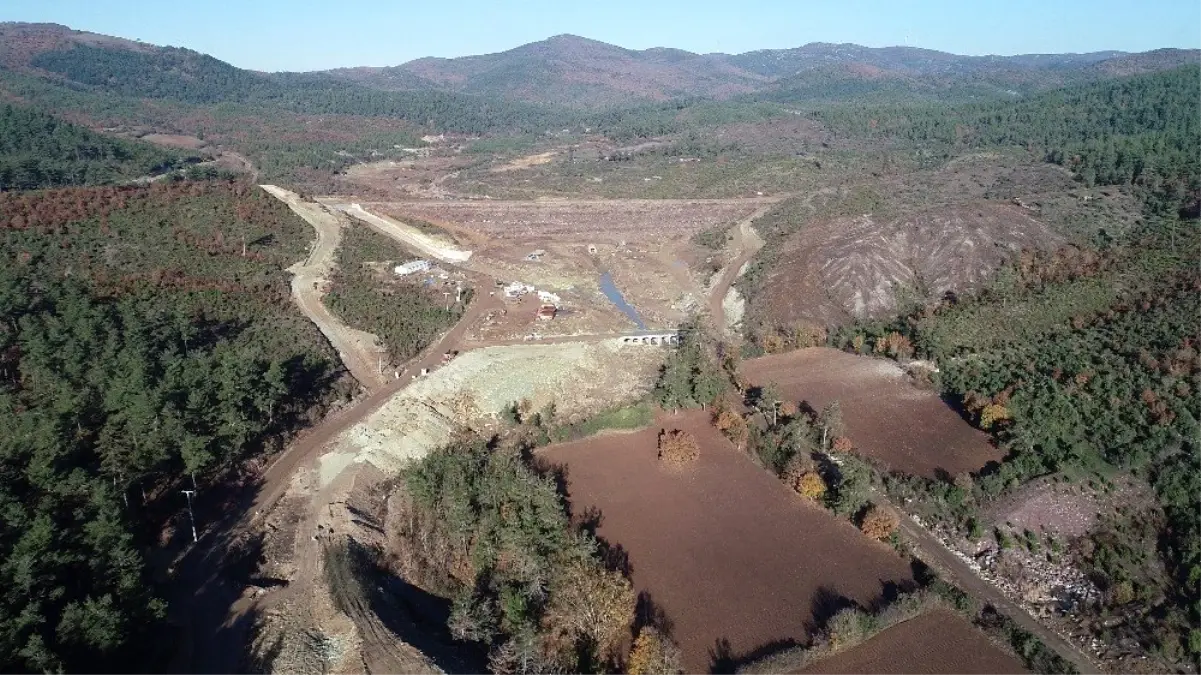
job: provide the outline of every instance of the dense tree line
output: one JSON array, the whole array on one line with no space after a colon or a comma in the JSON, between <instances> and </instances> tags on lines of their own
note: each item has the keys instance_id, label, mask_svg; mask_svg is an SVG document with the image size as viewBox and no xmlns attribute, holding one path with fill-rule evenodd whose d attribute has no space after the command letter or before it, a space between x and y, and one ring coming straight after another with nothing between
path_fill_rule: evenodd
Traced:
<instances>
[{"instance_id":1,"label":"dense tree line","mask_svg":"<svg viewBox=\"0 0 1201 675\"><path fill-rule=\"evenodd\" d=\"M165 611L147 570L145 551L158 544L165 514L181 514L174 488L199 484L201 505L210 479L249 455L274 445L328 395L336 365L332 350L289 304L285 266L303 257L308 227L252 185L221 183L164 183L149 187L75 188L0 195L0 409L6 421L0 443L0 629L0 666L5 670L124 670L144 667L148 643Z\"/></svg>"},{"instance_id":2,"label":"dense tree line","mask_svg":"<svg viewBox=\"0 0 1201 675\"><path fill-rule=\"evenodd\" d=\"M448 627L457 639L481 643L490 649L489 666L494 673L571 672L607 672L620 662L634 617L635 596L628 579L602 562L597 541L571 524L554 480L535 471L523 456L522 448L490 445L479 439L463 438L434 453L403 473L403 486L410 508L400 552L402 572L431 590L454 601Z\"/></svg>"},{"instance_id":3,"label":"dense tree line","mask_svg":"<svg viewBox=\"0 0 1201 675\"><path fill-rule=\"evenodd\" d=\"M6 104L0 107L0 190L21 190L48 187L109 183L119 180L160 173L183 163L183 154L158 149L148 144L120 140L101 135L84 128L55 118L41 111Z\"/></svg>"},{"instance_id":4,"label":"dense tree line","mask_svg":"<svg viewBox=\"0 0 1201 675\"><path fill-rule=\"evenodd\" d=\"M681 325L679 347L670 352L661 371L653 393L657 403L665 410L675 410L710 406L718 401L730 385L728 373L722 370L724 359L722 346L716 344L705 334L703 325L697 319L690 319Z\"/></svg>"}]
</instances>

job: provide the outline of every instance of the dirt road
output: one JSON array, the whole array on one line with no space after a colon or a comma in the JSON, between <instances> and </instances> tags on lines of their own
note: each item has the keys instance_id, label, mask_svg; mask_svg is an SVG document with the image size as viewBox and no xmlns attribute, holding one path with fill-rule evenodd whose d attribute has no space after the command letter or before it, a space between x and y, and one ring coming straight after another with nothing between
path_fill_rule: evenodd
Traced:
<instances>
[{"instance_id":1,"label":"dirt road","mask_svg":"<svg viewBox=\"0 0 1201 675\"><path fill-rule=\"evenodd\" d=\"M898 531L914 548L918 558L938 571L966 593L992 606L1038 638L1051 649L1070 662L1084 675L1104 673L1085 652L1043 624L990 583L982 579L967 565L950 551L930 532L894 507L895 512L902 513Z\"/></svg>"},{"instance_id":2,"label":"dirt road","mask_svg":"<svg viewBox=\"0 0 1201 675\"><path fill-rule=\"evenodd\" d=\"M177 563L175 574L175 591L170 600L172 621L180 625L184 639L172 668L173 672L237 672L248 640L253 617L264 605L280 602L291 594L303 592L302 584L277 590L256 601L243 596L244 582L227 572L231 548L262 530L262 519L286 492L296 471L315 460L323 446L343 431L363 420L413 380L403 376L379 387L350 407L330 416L292 443L265 471L254 497L240 510L231 511L223 520L202 526L201 540ZM445 352L461 348L466 329L485 313L498 307L501 300L480 294L472 303L459 322L439 340L405 365L406 371L411 373L436 366ZM382 661L375 664L380 672L404 672L401 661L388 662L389 655L400 656L394 649L373 650ZM387 640L374 624L363 627L368 639ZM299 575L298 579L315 579L316 557ZM314 516L310 512L304 522L309 524Z\"/></svg>"},{"instance_id":3,"label":"dirt road","mask_svg":"<svg viewBox=\"0 0 1201 675\"><path fill-rule=\"evenodd\" d=\"M735 237L734 248L736 255L722 270L718 281L711 290L708 300L708 308L715 327L724 334L729 334L723 303L741 269L763 245L763 241L752 227L752 223L770 210L778 200L774 200L758 209L746 218L739 222Z\"/></svg>"},{"instance_id":4,"label":"dirt road","mask_svg":"<svg viewBox=\"0 0 1201 675\"><path fill-rule=\"evenodd\" d=\"M330 202L328 206L363 222L382 234L435 259L452 264L462 264L470 259L472 252L460 249L453 245L442 242L398 220L378 215L366 210L358 203L347 204L338 202Z\"/></svg>"},{"instance_id":5,"label":"dirt road","mask_svg":"<svg viewBox=\"0 0 1201 675\"><path fill-rule=\"evenodd\" d=\"M313 226L317 235L307 259L288 269L293 275L291 287L294 300L303 312L325 335L351 373L369 392L379 390L387 380L379 371L379 361L381 354L376 336L346 326L322 304L323 290L332 272L343 225L338 216L328 211L321 205L303 200L294 193L273 185L261 185L263 189L289 206L291 210Z\"/></svg>"}]
</instances>

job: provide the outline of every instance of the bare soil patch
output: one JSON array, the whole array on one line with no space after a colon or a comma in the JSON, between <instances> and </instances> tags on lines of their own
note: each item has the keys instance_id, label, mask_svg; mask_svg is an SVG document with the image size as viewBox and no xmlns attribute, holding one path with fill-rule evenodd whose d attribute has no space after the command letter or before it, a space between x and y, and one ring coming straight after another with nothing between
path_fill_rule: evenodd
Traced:
<instances>
[{"instance_id":1,"label":"bare soil patch","mask_svg":"<svg viewBox=\"0 0 1201 675\"><path fill-rule=\"evenodd\" d=\"M912 582L908 563L886 546L868 541L849 523L807 503L733 447L708 422L706 412L665 415L658 424L634 433L602 436L549 447L540 456L550 464L564 466L572 512L582 519L600 514L596 533L626 558L631 577L645 607L663 611L671 635L682 648L686 672L708 672L714 667L728 667L770 644L804 641L815 624L849 601L866 605L878 599L888 585ZM664 466L657 458L657 438L661 430L681 429L695 436L700 446L699 458L681 467Z\"/></svg>"},{"instance_id":2,"label":"bare soil patch","mask_svg":"<svg viewBox=\"0 0 1201 675\"><path fill-rule=\"evenodd\" d=\"M458 155L435 155L408 159L387 160L353 165L340 177L340 181L348 187L350 192L385 199L408 198L438 198L446 196L443 186L444 181L453 174L479 161L475 158Z\"/></svg>"},{"instance_id":3,"label":"bare soil patch","mask_svg":"<svg viewBox=\"0 0 1201 675\"><path fill-rule=\"evenodd\" d=\"M994 521L1006 524L1015 531L1045 532L1067 538L1082 536L1091 530L1096 522L1099 505L1092 494L1075 486L1044 483L1022 489L1010 499L1004 507L995 510Z\"/></svg>"},{"instance_id":4,"label":"bare soil patch","mask_svg":"<svg viewBox=\"0 0 1201 675\"><path fill-rule=\"evenodd\" d=\"M208 144L204 141L196 137L187 135L156 133L152 133L143 136L139 139L147 142L166 147L194 150L205 148Z\"/></svg>"},{"instance_id":5,"label":"bare soil patch","mask_svg":"<svg viewBox=\"0 0 1201 675\"><path fill-rule=\"evenodd\" d=\"M762 386L772 382L778 385L786 399L807 402L817 410L836 400L840 404L848 435L857 451L898 471L932 477L940 470L952 475L966 471L976 471L991 461L999 460L1004 454L991 445L986 434L972 427L934 393L914 387L900 367L890 361L858 356L827 348L812 348L748 360L742 364L742 372L750 383Z\"/></svg>"},{"instance_id":6,"label":"bare soil patch","mask_svg":"<svg viewBox=\"0 0 1201 675\"><path fill-rule=\"evenodd\" d=\"M650 328L669 327L703 304L701 281L693 277L685 260L697 255L689 236L700 230L732 224L762 212L774 199L694 200L545 200L520 201L460 200L366 203L363 208L401 220L416 218L445 228L470 241L473 254L470 266L499 279L527 283L560 296L561 318L573 318L568 328L557 319L542 328L545 334L596 333L633 330L636 326L617 311L599 288L600 275L605 271Z\"/></svg>"},{"instance_id":7,"label":"bare soil patch","mask_svg":"<svg viewBox=\"0 0 1201 675\"><path fill-rule=\"evenodd\" d=\"M797 672L838 674L879 673L1023 673L1028 672L1016 657L997 647L983 634L954 612L941 609L926 613L885 630L859 646L836 654Z\"/></svg>"},{"instance_id":8,"label":"bare soil patch","mask_svg":"<svg viewBox=\"0 0 1201 675\"><path fill-rule=\"evenodd\" d=\"M1014 204L983 202L908 212L896 218L866 213L817 221L803 228L786 243L758 301L764 306L761 314L782 323L805 319L836 325L854 318L879 317L896 311L898 294L908 293L916 300L938 300L948 291L961 292L976 289L1002 262L1022 249L1048 249L1063 241L1027 210Z\"/></svg>"},{"instance_id":9,"label":"bare soil patch","mask_svg":"<svg viewBox=\"0 0 1201 675\"><path fill-rule=\"evenodd\" d=\"M667 236L689 236L695 232L718 224L736 221L775 199L685 200L587 200L548 199L521 201L484 200L432 201L387 204L364 204L366 208L415 215L430 222L459 224L484 233L495 239L520 239L535 237L577 240L627 241L644 240Z\"/></svg>"},{"instance_id":10,"label":"bare soil patch","mask_svg":"<svg viewBox=\"0 0 1201 675\"><path fill-rule=\"evenodd\" d=\"M550 163L559 153L555 150L530 155L514 159L501 165L490 168L489 171L496 173L519 170Z\"/></svg>"}]
</instances>

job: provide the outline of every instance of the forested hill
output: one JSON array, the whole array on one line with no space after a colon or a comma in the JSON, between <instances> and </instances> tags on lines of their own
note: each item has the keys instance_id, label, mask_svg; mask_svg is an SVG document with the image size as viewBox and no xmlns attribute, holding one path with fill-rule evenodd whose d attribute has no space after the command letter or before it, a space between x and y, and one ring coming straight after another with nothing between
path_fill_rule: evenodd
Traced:
<instances>
[{"instance_id":1,"label":"forested hill","mask_svg":"<svg viewBox=\"0 0 1201 675\"><path fill-rule=\"evenodd\" d=\"M22 189L110 183L120 180L160 173L183 163L186 158L183 154L157 148L148 144L111 138L56 118L40 111L6 104L0 107L0 190Z\"/></svg>"},{"instance_id":2,"label":"forested hill","mask_svg":"<svg viewBox=\"0 0 1201 675\"><path fill-rule=\"evenodd\" d=\"M392 92L368 88L323 74L285 73L272 75L243 70L199 52L175 48L140 50L82 44L73 45L36 54L30 59L31 72L58 76L49 81L69 85L77 90L140 99L152 99L199 105L239 103L304 114L331 114L393 117L440 130L476 133L494 130L517 130L543 127L551 118L551 112L532 105L440 91Z\"/></svg>"},{"instance_id":3,"label":"forested hill","mask_svg":"<svg viewBox=\"0 0 1201 675\"><path fill-rule=\"evenodd\" d=\"M1148 191L1154 209L1161 212L1182 208L1195 210L1201 189L1201 160L1196 151L1201 145L1201 124L1197 110L1197 94L1201 81L1201 66L1191 65L1163 72L1115 79L1051 91L1016 101L947 106L890 106L829 108L819 115L823 122L842 132L867 137L903 139L931 150L948 154L962 149L995 146L1021 146L1040 153L1048 160L1070 168L1088 185L1133 185Z\"/></svg>"},{"instance_id":4,"label":"forested hill","mask_svg":"<svg viewBox=\"0 0 1201 675\"><path fill-rule=\"evenodd\" d=\"M0 672L161 672L176 640L164 638L164 589L152 583L147 551L165 548L168 560L191 540L181 488L196 486L197 519L202 529L222 514L223 488L238 481L238 466L250 456L275 447L320 412L339 370L336 353L290 301L287 266L304 257L311 229L282 204L254 186L240 183L161 182L150 186L79 188L0 193L0 490Z\"/></svg>"}]
</instances>

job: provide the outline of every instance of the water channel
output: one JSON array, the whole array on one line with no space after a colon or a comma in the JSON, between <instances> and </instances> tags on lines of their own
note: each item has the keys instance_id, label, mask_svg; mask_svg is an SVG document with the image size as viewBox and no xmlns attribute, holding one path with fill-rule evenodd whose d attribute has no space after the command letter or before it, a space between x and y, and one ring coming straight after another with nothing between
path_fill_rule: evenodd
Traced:
<instances>
[{"instance_id":1,"label":"water channel","mask_svg":"<svg viewBox=\"0 0 1201 675\"><path fill-rule=\"evenodd\" d=\"M599 286L602 292L618 309L633 321L639 330L645 330L646 326L635 309L628 303L619 289L615 285L609 272L606 271L601 274Z\"/></svg>"}]
</instances>

